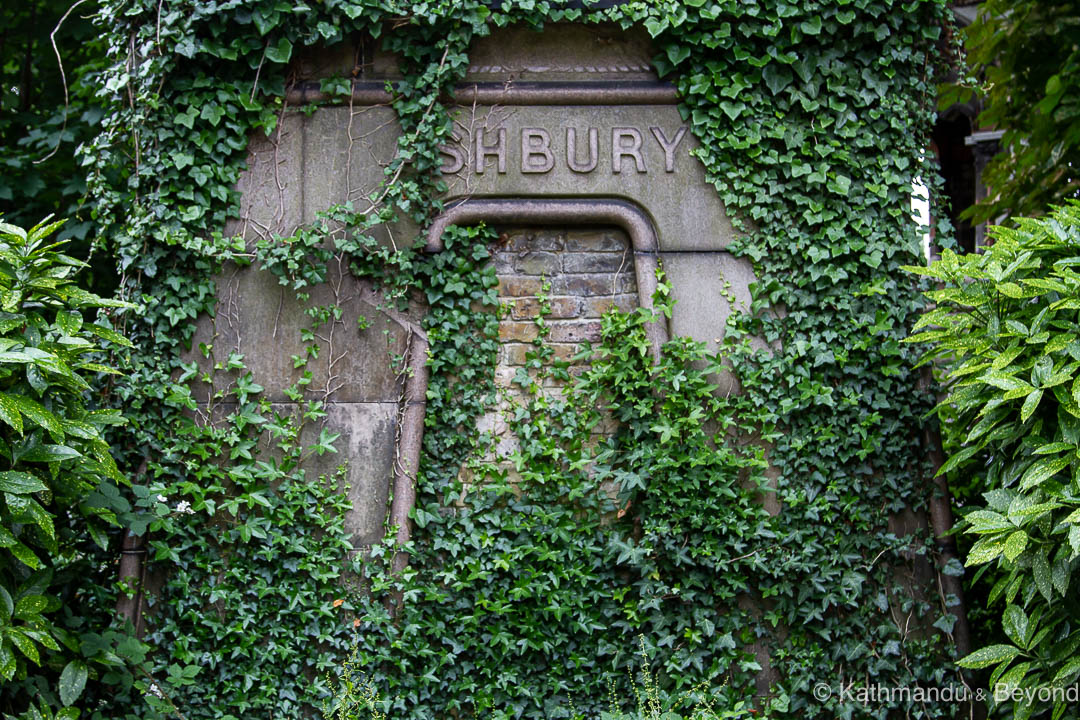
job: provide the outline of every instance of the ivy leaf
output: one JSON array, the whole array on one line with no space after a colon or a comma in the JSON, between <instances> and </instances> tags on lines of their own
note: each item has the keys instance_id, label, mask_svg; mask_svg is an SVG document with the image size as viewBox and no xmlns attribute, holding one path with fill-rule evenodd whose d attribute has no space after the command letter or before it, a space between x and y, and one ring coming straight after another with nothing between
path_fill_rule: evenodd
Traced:
<instances>
[{"instance_id":1,"label":"ivy leaf","mask_svg":"<svg viewBox=\"0 0 1080 720\"><path fill-rule=\"evenodd\" d=\"M946 613L938 617L935 621L932 626L939 629L943 632L948 634L952 633L958 617L950 613Z\"/></svg>"},{"instance_id":2,"label":"ivy leaf","mask_svg":"<svg viewBox=\"0 0 1080 720\"><path fill-rule=\"evenodd\" d=\"M667 27L667 23L655 18L647 18L644 23L646 29L650 36L654 39L664 32Z\"/></svg>"},{"instance_id":3,"label":"ivy leaf","mask_svg":"<svg viewBox=\"0 0 1080 720\"><path fill-rule=\"evenodd\" d=\"M194 160L194 156L191 153L179 152L173 152L170 156L176 169L181 170L193 164Z\"/></svg>"},{"instance_id":4,"label":"ivy leaf","mask_svg":"<svg viewBox=\"0 0 1080 720\"><path fill-rule=\"evenodd\" d=\"M822 18L818 15L814 15L808 20L800 23L800 30L807 35L811 35L812 36L820 34L822 30Z\"/></svg>"},{"instance_id":5,"label":"ivy leaf","mask_svg":"<svg viewBox=\"0 0 1080 720\"><path fill-rule=\"evenodd\" d=\"M690 47L685 44L672 44L667 47L667 56L672 66L676 66L684 60L690 55Z\"/></svg>"},{"instance_id":6,"label":"ivy leaf","mask_svg":"<svg viewBox=\"0 0 1080 720\"><path fill-rule=\"evenodd\" d=\"M827 188L840 195L846 196L850 193L851 180L849 177L842 175L838 175L831 181L827 183Z\"/></svg>"},{"instance_id":7,"label":"ivy leaf","mask_svg":"<svg viewBox=\"0 0 1080 720\"><path fill-rule=\"evenodd\" d=\"M198 114L197 110L193 107L189 107L188 109L174 116L174 122L189 129L193 129L195 119Z\"/></svg>"},{"instance_id":8,"label":"ivy leaf","mask_svg":"<svg viewBox=\"0 0 1080 720\"><path fill-rule=\"evenodd\" d=\"M794 77L792 70L788 67L774 62L765 66L762 70L762 76L771 93L776 96L789 85L790 85Z\"/></svg>"},{"instance_id":9,"label":"ivy leaf","mask_svg":"<svg viewBox=\"0 0 1080 720\"><path fill-rule=\"evenodd\" d=\"M723 111L732 121L736 120L746 107L743 104L738 102L724 101L719 104Z\"/></svg>"},{"instance_id":10,"label":"ivy leaf","mask_svg":"<svg viewBox=\"0 0 1080 720\"><path fill-rule=\"evenodd\" d=\"M276 44L267 46L266 53L266 57L269 61L282 64L288 63L291 57L293 46L291 41L284 37L281 37Z\"/></svg>"},{"instance_id":11,"label":"ivy leaf","mask_svg":"<svg viewBox=\"0 0 1080 720\"><path fill-rule=\"evenodd\" d=\"M208 103L202 107L200 114L201 118L209 121L211 125L216 127L225 114L225 110L217 103Z\"/></svg>"}]
</instances>

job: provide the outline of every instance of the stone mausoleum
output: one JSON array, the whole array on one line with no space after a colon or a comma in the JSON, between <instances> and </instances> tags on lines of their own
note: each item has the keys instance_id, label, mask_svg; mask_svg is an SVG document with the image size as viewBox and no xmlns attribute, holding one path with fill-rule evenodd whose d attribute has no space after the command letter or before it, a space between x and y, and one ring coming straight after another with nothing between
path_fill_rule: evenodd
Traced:
<instances>
[{"instance_id":1,"label":"stone mausoleum","mask_svg":"<svg viewBox=\"0 0 1080 720\"><path fill-rule=\"evenodd\" d=\"M439 252L442 233L449 224L485 222L503 232L495 254L499 300L505 305L497 377L507 385L533 337L537 300L543 279L551 285L550 340L559 358L570 358L581 341L598 339L599 318L607 308L649 305L661 264L677 301L668 327L653 327L654 344L675 333L717 346L733 302L747 304L753 275L749 263L725 252L734 232L715 188L705 181L702 165L691 153L699 146L677 109L675 89L655 76L647 34L572 24L540 33L525 29L505 29L475 43L467 76L455 91L455 143L443 147L447 192L444 211L429 232L427 250ZM366 47L343 47L332 55L314 54L301 62L304 77L287 98L296 107L321 99L319 79L333 75L356 76L352 95L309 112L289 112L274 135L254 137L243 179L241 219L227 230L244 235L250 244L262 237L286 236L329 207L349 201L360 207L384 178L383 168L394 155L399 130L383 84L397 77L397 59ZM395 425L402 395L411 393L388 363L389 354L403 355L420 334L417 322L424 308L402 314L384 309L375 290L338 266L328 283L315 289L312 303L338 303L347 315L369 317L373 325L362 332L346 326L324 356L310 364L312 393L332 389L328 426L341 435L353 508L347 524L359 545L381 539L393 482L407 484L410 467L394 467L397 452L408 460L408 430L397 437ZM298 328L304 325L303 305L270 274L241 268L222 277L218 316L204 319L194 342L212 344L217 358L240 352L274 404L291 403L283 391L299 378L290 357L302 352ZM385 243L410 242L417 230L404 223L377 229ZM412 401L422 403L422 388L413 388ZM504 430L496 418L487 418L490 429Z\"/></svg>"}]
</instances>

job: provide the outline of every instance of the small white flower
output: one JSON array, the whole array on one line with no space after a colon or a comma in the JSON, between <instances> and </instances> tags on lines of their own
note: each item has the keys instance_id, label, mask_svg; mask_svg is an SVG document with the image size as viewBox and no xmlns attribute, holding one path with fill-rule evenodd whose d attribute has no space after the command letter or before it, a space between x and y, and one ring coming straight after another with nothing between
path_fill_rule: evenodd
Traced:
<instances>
[{"instance_id":1,"label":"small white flower","mask_svg":"<svg viewBox=\"0 0 1080 720\"><path fill-rule=\"evenodd\" d=\"M183 514L194 514L195 511L192 508L190 502L184 501L179 502L176 508L176 512Z\"/></svg>"},{"instance_id":2,"label":"small white flower","mask_svg":"<svg viewBox=\"0 0 1080 720\"><path fill-rule=\"evenodd\" d=\"M158 502L165 503L169 500L166 496L159 494L156 498Z\"/></svg>"},{"instance_id":3,"label":"small white flower","mask_svg":"<svg viewBox=\"0 0 1080 720\"><path fill-rule=\"evenodd\" d=\"M149 693L155 697L163 699L164 695L159 687L156 683L152 682L149 688Z\"/></svg>"}]
</instances>

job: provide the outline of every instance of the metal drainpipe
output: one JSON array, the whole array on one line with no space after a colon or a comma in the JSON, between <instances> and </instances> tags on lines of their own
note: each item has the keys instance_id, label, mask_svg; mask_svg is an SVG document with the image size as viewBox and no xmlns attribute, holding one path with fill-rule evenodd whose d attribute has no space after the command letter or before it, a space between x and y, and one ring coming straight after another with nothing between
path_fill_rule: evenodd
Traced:
<instances>
[{"instance_id":1,"label":"metal drainpipe","mask_svg":"<svg viewBox=\"0 0 1080 720\"><path fill-rule=\"evenodd\" d=\"M389 516L389 524L397 527L396 544L400 549L410 541L412 528L409 516L416 502L416 485L422 445L428 378L427 358L429 344L424 334L414 332L409 339L409 376L406 380L404 391L404 409L401 424L401 433L398 444L398 457L394 467L393 496ZM408 564L408 553L399 549L392 558L391 569L393 574L399 574ZM402 605L402 596L400 592L393 592L388 600L388 610L394 616Z\"/></svg>"},{"instance_id":2,"label":"metal drainpipe","mask_svg":"<svg viewBox=\"0 0 1080 720\"><path fill-rule=\"evenodd\" d=\"M959 562L959 555L954 536L950 532L953 527L952 500L946 478L936 473L945 462L940 433L927 426L923 438L932 470L934 491L929 504L930 522L938 552L944 564L954 559ZM952 635L959 654L965 656L971 652L970 631L967 619L961 578L943 573L939 570L938 575L942 590L947 595L955 595L959 603L948 610L956 618ZM925 365L921 370L918 386L921 390L933 387L932 369Z\"/></svg>"},{"instance_id":3,"label":"metal drainpipe","mask_svg":"<svg viewBox=\"0 0 1080 720\"><path fill-rule=\"evenodd\" d=\"M145 630L142 613L145 572L145 537L133 534L130 530L126 530L123 538L120 561L119 576L121 583L134 589L134 595L122 594L117 602L116 611L122 617L131 622L137 637L141 637Z\"/></svg>"}]
</instances>

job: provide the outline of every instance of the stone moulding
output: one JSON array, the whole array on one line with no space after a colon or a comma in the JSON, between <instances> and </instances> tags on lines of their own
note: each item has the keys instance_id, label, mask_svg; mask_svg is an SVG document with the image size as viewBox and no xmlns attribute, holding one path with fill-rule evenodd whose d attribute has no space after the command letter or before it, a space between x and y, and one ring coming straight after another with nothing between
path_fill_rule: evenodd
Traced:
<instances>
[{"instance_id":1,"label":"stone moulding","mask_svg":"<svg viewBox=\"0 0 1080 720\"><path fill-rule=\"evenodd\" d=\"M458 84L448 101L458 105L514 105L518 106L577 105L599 106L608 105L658 105L673 104L678 101L677 91L671 83L648 81L568 81L564 82L475 82ZM317 83L301 83L291 87L285 95L289 105L301 105L317 102L347 104L348 97L325 94ZM351 102L363 105L390 104L393 96L387 91L385 82L353 81Z\"/></svg>"},{"instance_id":2,"label":"stone moulding","mask_svg":"<svg viewBox=\"0 0 1080 720\"><path fill-rule=\"evenodd\" d=\"M467 198L452 202L428 229L425 252L441 252L444 248L442 236L448 227L486 222L494 224L617 226L629 235L634 254L634 264L640 308L652 308L657 279L659 245L653 223L641 208L625 200L600 198L592 199ZM403 412L393 482L393 495L389 516L390 525L397 528L395 539L400 548L409 542L412 528L409 517L415 505L417 477L422 446L428 376L426 361L429 347L426 336L420 331L410 335L409 360L410 375L405 387ZM646 332L654 362L659 360L661 347L669 339L666 324L661 319L646 325ZM392 561L393 572L399 572L407 566L408 554L399 550ZM395 593L388 605L392 612L401 607L401 597Z\"/></svg>"}]
</instances>

